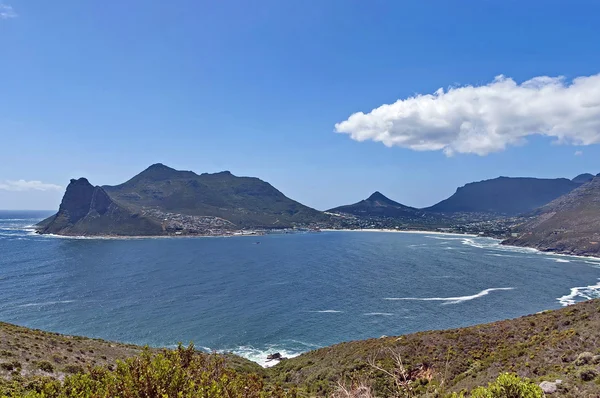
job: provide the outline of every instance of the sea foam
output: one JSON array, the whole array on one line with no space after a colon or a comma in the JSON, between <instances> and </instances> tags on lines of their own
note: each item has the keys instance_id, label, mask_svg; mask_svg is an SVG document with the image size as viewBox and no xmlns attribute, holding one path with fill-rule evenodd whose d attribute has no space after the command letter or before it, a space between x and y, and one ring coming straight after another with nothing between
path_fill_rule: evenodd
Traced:
<instances>
[{"instance_id":1,"label":"sea foam","mask_svg":"<svg viewBox=\"0 0 600 398\"><path fill-rule=\"evenodd\" d=\"M588 286L580 287L575 287L570 289L570 294L557 298L558 301L564 306L572 305L579 301L592 299L596 298L600 298L600 282L596 283L598 284Z\"/></svg>"},{"instance_id":2,"label":"sea foam","mask_svg":"<svg viewBox=\"0 0 600 398\"><path fill-rule=\"evenodd\" d=\"M443 305L453 304L457 304L468 301L488 295L490 292L494 291L513 290L513 287L509 287L505 288L489 288L482 291L474 295L467 296L451 297L434 297L424 298L410 297L388 298L383 298L386 300L397 300L420 301L441 301Z\"/></svg>"}]
</instances>

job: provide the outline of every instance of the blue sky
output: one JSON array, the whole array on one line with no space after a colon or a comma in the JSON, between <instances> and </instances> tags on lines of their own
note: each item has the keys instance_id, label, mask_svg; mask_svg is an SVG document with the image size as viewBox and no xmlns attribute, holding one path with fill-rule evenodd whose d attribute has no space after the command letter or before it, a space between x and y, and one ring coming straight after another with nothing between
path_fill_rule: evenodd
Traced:
<instances>
[{"instance_id":1,"label":"blue sky","mask_svg":"<svg viewBox=\"0 0 600 398\"><path fill-rule=\"evenodd\" d=\"M572 177L583 172L600 173L600 155L596 82L589 79L570 90L572 79L600 74L599 23L600 1L363 1L341 0L313 1L162 1L0 0L0 209L55 209L70 178L85 176L94 184L119 184L156 161L200 173L228 170L237 175L259 176L293 198L320 210L357 201L378 190L397 201L414 206L428 206L452 194L460 184L500 176ZM371 110L420 94L431 94L443 87L447 95L433 100L450 110L443 116L428 114L417 100L412 116L398 116L410 105L400 101L386 116ZM507 98L527 98L522 102L491 101L492 112L483 122L471 113L456 117L474 102L488 104L478 87L496 89ZM565 76L563 83L552 81L530 101L520 84L538 76ZM493 84L498 74L514 80L516 89ZM467 140L454 129L465 121L474 127ZM366 114L359 122L349 117L358 111ZM452 91L461 86L474 86L474 91ZM584 97L586 104L573 103Z\"/></svg>"}]
</instances>

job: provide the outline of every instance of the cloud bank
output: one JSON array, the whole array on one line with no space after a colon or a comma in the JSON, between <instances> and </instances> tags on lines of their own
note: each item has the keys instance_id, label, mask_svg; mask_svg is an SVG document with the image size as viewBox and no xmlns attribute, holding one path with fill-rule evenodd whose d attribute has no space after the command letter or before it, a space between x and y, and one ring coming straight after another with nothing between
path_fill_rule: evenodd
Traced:
<instances>
[{"instance_id":1,"label":"cloud bank","mask_svg":"<svg viewBox=\"0 0 600 398\"><path fill-rule=\"evenodd\" d=\"M15 18L18 16L17 14L11 6L1 3L0 4L0 19L8 19Z\"/></svg>"},{"instance_id":2,"label":"cloud bank","mask_svg":"<svg viewBox=\"0 0 600 398\"><path fill-rule=\"evenodd\" d=\"M441 88L432 94L419 95L399 100L392 104L384 104L368 113L356 112L346 120L335 125L335 132L347 134L356 141L372 141L381 142L389 147L396 146L419 151L442 151L449 156L458 153L469 153L483 155L504 150L507 146L524 144L529 135L539 135L551 137L559 144L588 145L600 143L600 74L589 76L584 76L568 81L563 77L539 76L517 85L513 79L500 75L487 85L452 87L445 90Z\"/></svg>"},{"instance_id":3,"label":"cloud bank","mask_svg":"<svg viewBox=\"0 0 600 398\"><path fill-rule=\"evenodd\" d=\"M0 183L0 190L17 192L30 191L55 191L62 190L62 187L58 185L46 183L39 181L31 181L19 180L15 181L7 180Z\"/></svg>"}]
</instances>

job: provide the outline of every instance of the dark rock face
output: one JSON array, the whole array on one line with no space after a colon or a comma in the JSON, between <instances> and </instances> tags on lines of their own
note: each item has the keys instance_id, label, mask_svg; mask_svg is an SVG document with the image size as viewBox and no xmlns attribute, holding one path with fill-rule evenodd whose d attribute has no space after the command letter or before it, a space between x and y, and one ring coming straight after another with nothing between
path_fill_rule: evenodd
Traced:
<instances>
[{"instance_id":1,"label":"dark rock face","mask_svg":"<svg viewBox=\"0 0 600 398\"><path fill-rule=\"evenodd\" d=\"M501 177L494 179L471 183L457 189L456 193L449 198L423 210L434 212L448 213L467 212L487 213L512 216L529 212L548 203L580 186L580 182L562 179L515 178L509 177Z\"/></svg>"},{"instance_id":2,"label":"dark rock face","mask_svg":"<svg viewBox=\"0 0 600 398\"><path fill-rule=\"evenodd\" d=\"M58 211L64 213L69 222L73 224L83 218L89 212L90 206L95 190L86 178L81 178L76 180L72 179L67 187L66 191Z\"/></svg>"},{"instance_id":3,"label":"dark rock face","mask_svg":"<svg viewBox=\"0 0 600 398\"><path fill-rule=\"evenodd\" d=\"M565 195L536 210L534 219L518 227L518 236L505 240L503 244L536 248L542 250L577 255L600 256L600 176Z\"/></svg>"},{"instance_id":4,"label":"dark rock face","mask_svg":"<svg viewBox=\"0 0 600 398\"><path fill-rule=\"evenodd\" d=\"M128 209L115 203L102 187L92 186L86 178L72 180L67 188L57 214L38 224L38 232L45 234L80 235L154 235L162 233L161 225L152 220L138 217Z\"/></svg>"}]
</instances>

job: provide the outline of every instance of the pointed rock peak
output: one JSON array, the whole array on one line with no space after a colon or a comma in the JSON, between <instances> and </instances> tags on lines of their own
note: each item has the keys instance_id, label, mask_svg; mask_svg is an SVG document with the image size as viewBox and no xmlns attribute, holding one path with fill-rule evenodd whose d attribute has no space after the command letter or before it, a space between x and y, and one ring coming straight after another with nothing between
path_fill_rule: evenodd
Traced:
<instances>
[{"instance_id":1,"label":"pointed rock peak","mask_svg":"<svg viewBox=\"0 0 600 398\"><path fill-rule=\"evenodd\" d=\"M589 173L583 173L585 174L581 174L571 180L574 182L579 183L585 183L591 181L594 177L594 175Z\"/></svg>"},{"instance_id":2,"label":"pointed rock peak","mask_svg":"<svg viewBox=\"0 0 600 398\"><path fill-rule=\"evenodd\" d=\"M78 179L71 179L70 182L69 186L87 186L87 185L91 186L91 185L87 179L83 177L82 177ZM68 187L67 188L68 190Z\"/></svg>"},{"instance_id":3,"label":"pointed rock peak","mask_svg":"<svg viewBox=\"0 0 600 398\"><path fill-rule=\"evenodd\" d=\"M391 200L378 191L377 191L367 198L368 201L391 201Z\"/></svg>"}]
</instances>

